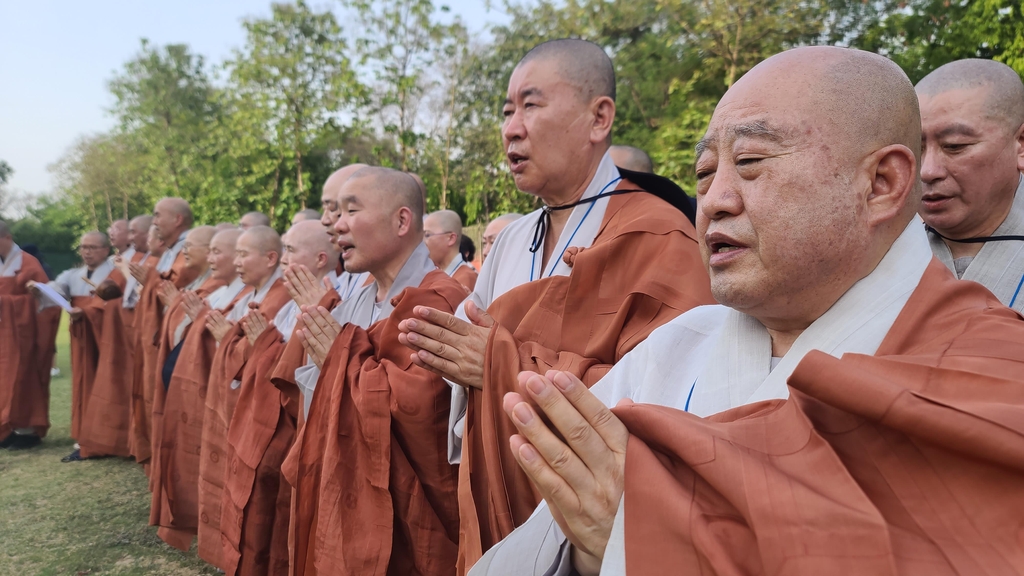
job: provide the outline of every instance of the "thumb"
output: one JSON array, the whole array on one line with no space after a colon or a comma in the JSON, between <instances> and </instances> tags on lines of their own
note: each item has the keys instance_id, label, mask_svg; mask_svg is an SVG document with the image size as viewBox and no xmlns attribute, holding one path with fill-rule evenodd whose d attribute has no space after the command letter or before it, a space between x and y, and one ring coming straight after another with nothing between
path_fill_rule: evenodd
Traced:
<instances>
[{"instance_id":1,"label":"thumb","mask_svg":"<svg viewBox=\"0 0 1024 576\"><path fill-rule=\"evenodd\" d=\"M333 290L335 288L334 287L329 278L325 276L322 280L322 283L325 288L329 291Z\"/></svg>"},{"instance_id":2,"label":"thumb","mask_svg":"<svg viewBox=\"0 0 1024 576\"><path fill-rule=\"evenodd\" d=\"M466 315L473 324L480 327L489 328L494 325L494 320L487 312L481 309L473 302L471 300L465 304Z\"/></svg>"}]
</instances>

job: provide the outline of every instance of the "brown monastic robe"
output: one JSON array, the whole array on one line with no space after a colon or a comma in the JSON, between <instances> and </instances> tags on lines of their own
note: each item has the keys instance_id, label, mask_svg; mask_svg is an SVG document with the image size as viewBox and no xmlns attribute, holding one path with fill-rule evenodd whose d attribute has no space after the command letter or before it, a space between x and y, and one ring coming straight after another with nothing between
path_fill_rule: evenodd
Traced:
<instances>
[{"instance_id":1,"label":"brown monastic robe","mask_svg":"<svg viewBox=\"0 0 1024 576\"><path fill-rule=\"evenodd\" d=\"M467 266L459 266L456 271L452 274L452 278L459 282L471 292L474 290L478 276L478 273L472 265L467 263Z\"/></svg>"},{"instance_id":2,"label":"brown monastic robe","mask_svg":"<svg viewBox=\"0 0 1024 576\"><path fill-rule=\"evenodd\" d=\"M183 253L178 252L169 271L162 274L156 271L155 266L147 269L147 275L144 281L136 309L135 328L135 346L132 419L131 452L139 463L147 462L150 458L152 450L151 442L152 434L152 409L156 386L159 382L160 367L157 366L159 338L161 332L164 313L164 307L157 294L161 280L168 280L178 289L185 287L196 278L197 272L186 267Z\"/></svg>"},{"instance_id":3,"label":"brown monastic robe","mask_svg":"<svg viewBox=\"0 0 1024 576\"><path fill-rule=\"evenodd\" d=\"M978 283L957 280L935 259L874 356L848 354L838 359L818 351L809 352L789 378L790 399L748 405L703 419L669 408L637 404L613 410L630 430L625 476L625 564L629 574L936 574L1017 574L1024 568L1024 322Z\"/></svg>"},{"instance_id":4,"label":"brown monastic robe","mask_svg":"<svg viewBox=\"0 0 1024 576\"><path fill-rule=\"evenodd\" d=\"M159 443L154 445L151 480L151 502L150 525L158 526L158 535L167 543L184 551L188 550L197 531L199 512L198 484L203 425L206 408L206 395L210 372L217 349L217 343L206 328L208 310L199 314L183 335L182 346L165 398ZM219 311L227 315L236 303L253 290L247 286Z\"/></svg>"},{"instance_id":5,"label":"brown monastic robe","mask_svg":"<svg viewBox=\"0 0 1024 576\"><path fill-rule=\"evenodd\" d=\"M221 504L228 465L228 430L240 391L240 382L247 363L252 356L252 348L239 321L224 338L218 347L211 369L206 398L206 409L204 414L198 489L199 499L198 551L201 558L218 568L226 570L221 533ZM282 278L277 278L258 307L265 317L272 318L291 299Z\"/></svg>"},{"instance_id":6,"label":"brown monastic robe","mask_svg":"<svg viewBox=\"0 0 1024 576\"><path fill-rule=\"evenodd\" d=\"M60 308L47 308L38 312L35 297L25 288L29 280L44 284L49 280L38 260L23 251L21 270L13 277L0 277L0 438L6 438L15 428L32 428L39 437L45 436L49 428L49 384L56 330L54 317L59 324Z\"/></svg>"},{"instance_id":7,"label":"brown monastic robe","mask_svg":"<svg viewBox=\"0 0 1024 576\"><path fill-rule=\"evenodd\" d=\"M661 325L695 306L714 303L710 290L710 282L699 253L695 228L679 210L652 194L639 192L610 197L599 233L590 247L566 255L572 262L571 275L546 278L517 287L495 300L488 310L496 323L487 343L483 390L469 390L460 472L460 573L465 573L491 547L528 519L541 499L508 448L508 438L517 431L502 409L503 396L514 389L519 371L567 370L579 376L589 387L598 381L617 361ZM618 189L636 189L634 184L623 179Z\"/></svg>"},{"instance_id":8,"label":"brown monastic robe","mask_svg":"<svg viewBox=\"0 0 1024 576\"><path fill-rule=\"evenodd\" d=\"M457 468L447 462L447 424L450 407L450 387L439 377L411 364L409 350L398 342L398 322L411 316L413 307L421 304L451 313L465 297L465 288L438 269L426 275L418 288L408 288L393 300L394 309L389 317L372 325L368 331L348 323L333 344L319 379L307 423L301 428L283 470L295 490L293 494L292 574L299 575L326 574L363 575L405 574L446 575L454 573L458 537Z\"/></svg>"},{"instance_id":9,"label":"brown monastic robe","mask_svg":"<svg viewBox=\"0 0 1024 576\"><path fill-rule=\"evenodd\" d=\"M96 295L88 305L96 311L92 316L100 324L97 333L99 355L97 359L94 379L87 399L80 436L76 437L83 457L104 456L130 457L129 443L132 395L131 381L132 371L125 368L132 365L133 354L129 342L121 296L127 282L120 270L115 268L97 288ZM145 254L135 253L131 260L137 263Z\"/></svg>"}]
</instances>

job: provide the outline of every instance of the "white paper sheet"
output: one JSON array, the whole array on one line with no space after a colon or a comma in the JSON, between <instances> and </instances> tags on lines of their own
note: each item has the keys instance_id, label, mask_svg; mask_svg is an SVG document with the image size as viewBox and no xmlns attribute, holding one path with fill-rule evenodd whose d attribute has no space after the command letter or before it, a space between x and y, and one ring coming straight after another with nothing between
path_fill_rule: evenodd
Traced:
<instances>
[{"instance_id":1,"label":"white paper sheet","mask_svg":"<svg viewBox=\"0 0 1024 576\"><path fill-rule=\"evenodd\" d=\"M36 288L38 288L42 295L56 304L66 311L70 313L73 307L71 305L63 296L47 284L41 283L36 283Z\"/></svg>"}]
</instances>

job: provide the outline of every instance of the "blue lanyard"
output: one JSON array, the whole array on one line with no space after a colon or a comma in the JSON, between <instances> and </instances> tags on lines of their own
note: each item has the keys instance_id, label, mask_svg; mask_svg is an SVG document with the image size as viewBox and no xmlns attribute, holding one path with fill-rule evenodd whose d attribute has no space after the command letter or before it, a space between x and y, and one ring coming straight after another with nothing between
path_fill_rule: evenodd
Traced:
<instances>
[{"instance_id":1,"label":"blue lanyard","mask_svg":"<svg viewBox=\"0 0 1024 576\"><path fill-rule=\"evenodd\" d=\"M344 300L348 300L351 296L358 285L358 275L352 275L350 272L349 280L349 284L346 292L344 296Z\"/></svg>"},{"instance_id":2,"label":"blue lanyard","mask_svg":"<svg viewBox=\"0 0 1024 576\"><path fill-rule=\"evenodd\" d=\"M1020 281L1018 285L1010 302L1008 307L1013 308L1016 300L1021 291L1022 286L1024 286L1024 276L1022 276Z\"/></svg>"},{"instance_id":3,"label":"blue lanyard","mask_svg":"<svg viewBox=\"0 0 1024 576\"><path fill-rule=\"evenodd\" d=\"M697 382L697 378L692 385L687 398L684 409L685 412L689 412L689 408L692 397Z\"/></svg>"},{"instance_id":4,"label":"blue lanyard","mask_svg":"<svg viewBox=\"0 0 1024 576\"><path fill-rule=\"evenodd\" d=\"M602 194L611 186L623 178L620 176L611 181L603 187L599 193L594 196L595 200L591 202L587 210L563 248L557 259L552 259L552 265L547 277L551 277L558 263L562 258L582 225L584 223ZM530 282L534 281L535 269L537 253L535 251L531 260L531 267Z\"/></svg>"}]
</instances>

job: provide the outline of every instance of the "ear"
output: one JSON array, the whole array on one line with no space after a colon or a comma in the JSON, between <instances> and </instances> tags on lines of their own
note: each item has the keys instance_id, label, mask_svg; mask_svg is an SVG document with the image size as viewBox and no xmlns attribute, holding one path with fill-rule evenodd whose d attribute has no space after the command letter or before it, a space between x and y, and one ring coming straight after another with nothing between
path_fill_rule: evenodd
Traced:
<instances>
[{"instance_id":1,"label":"ear","mask_svg":"<svg viewBox=\"0 0 1024 576\"><path fill-rule=\"evenodd\" d=\"M612 99L606 96L601 96L592 101L591 106L591 112L594 117L593 123L591 129L590 141L594 144L610 141L610 135L616 111L615 103Z\"/></svg>"},{"instance_id":2,"label":"ear","mask_svg":"<svg viewBox=\"0 0 1024 576\"><path fill-rule=\"evenodd\" d=\"M1017 129L1017 130L1014 136L1014 143L1017 160L1018 171L1024 172L1024 123Z\"/></svg>"},{"instance_id":3,"label":"ear","mask_svg":"<svg viewBox=\"0 0 1024 576\"><path fill-rule=\"evenodd\" d=\"M918 180L917 161L913 153L908 147L901 145L891 145L874 152L865 159L870 186L865 201L868 212L869 222L872 227L884 224L900 215L912 200Z\"/></svg>"},{"instance_id":4,"label":"ear","mask_svg":"<svg viewBox=\"0 0 1024 576\"><path fill-rule=\"evenodd\" d=\"M267 254L268 260L268 264L269 262L271 268L278 266L280 262L280 253L276 251L269 251Z\"/></svg>"},{"instance_id":5,"label":"ear","mask_svg":"<svg viewBox=\"0 0 1024 576\"><path fill-rule=\"evenodd\" d=\"M412 231L413 227L413 213L408 207L402 206L397 213L398 233L399 236L404 236Z\"/></svg>"},{"instance_id":6,"label":"ear","mask_svg":"<svg viewBox=\"0 0 1024 576\"><path fill-rule=\"evenodd\" d=\"M328 254L325 252L318 252L316 260L318 268L326 268L328 265Z\"/></svg>"}]
</instances>

